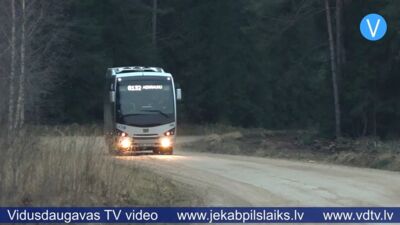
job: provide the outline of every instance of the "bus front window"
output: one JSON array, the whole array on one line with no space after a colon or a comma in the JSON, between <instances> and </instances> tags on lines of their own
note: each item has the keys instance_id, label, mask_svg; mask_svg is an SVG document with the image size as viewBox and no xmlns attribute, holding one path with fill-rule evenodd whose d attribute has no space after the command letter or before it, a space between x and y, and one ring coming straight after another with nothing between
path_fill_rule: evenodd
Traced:
<instances>
[{"instance_id":1,"label":"bus front window","mask_svg":"<svg viewBox=\"0 0 400 225\"><path fill-rule=\"evenodd\" d=\"M173 87L170 79L151 79L147 77L138 77L136 78L127 78L119 80L117 87L117 122L123 124L135 126L156 126L172 122L175 120L174 111Z\"/></svg>"}]
</instances>

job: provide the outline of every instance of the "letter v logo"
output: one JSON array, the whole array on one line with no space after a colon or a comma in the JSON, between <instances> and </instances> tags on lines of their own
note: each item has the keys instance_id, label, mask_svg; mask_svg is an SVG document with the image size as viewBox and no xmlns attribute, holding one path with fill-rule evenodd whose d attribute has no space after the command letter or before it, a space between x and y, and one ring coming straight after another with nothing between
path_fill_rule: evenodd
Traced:
<instances>
[{"instance_id":1,"label":"letter v logo","mask_svg":"<svg viewBox=\"0 0 400 225\"><path fill-rule=\"evenodd\" d=\"M379 19L377 20L374 30L372 30L372 27L369 19L366 19L368 26L369 29L372 37L375 38L377 31L377 30L379 26L379 24L381 20Z\"/></svg>"},{"instance_id":2,"label":"letter v logo","mask_svg":"<svg viewBox=\"0 0 400 225\"><path fill-rule=\"evenodd\" d=\"M376 41L379 40L384 37L385 34L387 30L387 24L384 18L381 16L377 14L367 14L362 20L360 24L360 29L362 36L368 40L372 41Z\"/></svg>"}]
</instances>

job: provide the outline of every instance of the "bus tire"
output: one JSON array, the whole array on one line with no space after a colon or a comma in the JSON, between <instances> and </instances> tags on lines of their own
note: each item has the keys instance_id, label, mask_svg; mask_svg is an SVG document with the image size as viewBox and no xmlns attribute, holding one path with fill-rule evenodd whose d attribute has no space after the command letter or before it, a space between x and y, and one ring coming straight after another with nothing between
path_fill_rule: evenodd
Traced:
<instances>
[{"instance_id":1,"label":"bus tire","mask_svg":"<svg viewBox=\"0 0 400 225\"><path fill-rule=\"evenodd\" d=\"M156 155L160 154L160 150L156 148L153 149L153 154L157 154Z\"/></svg>"},{"instance_id":2,"label":"bus tire","mask_svg":"<svg viewBox=\"0 0 400 225\"><path fill-rule=\"evenodd\" d=\"M110 149L109 152L109 154L113 156L117 156L121 155L121 152L118 151L114 149Z\"/></svg>"},{"instance_id":3,"label":"bus tire","mask_svg":"<svg viewBox=\"0 0 400 225\"><path fill-rule=\"evenodd\" d=\"M166 155L173 155L173 148L171 148L169 149L163 153Z\"/></svg>"}]
</instances>

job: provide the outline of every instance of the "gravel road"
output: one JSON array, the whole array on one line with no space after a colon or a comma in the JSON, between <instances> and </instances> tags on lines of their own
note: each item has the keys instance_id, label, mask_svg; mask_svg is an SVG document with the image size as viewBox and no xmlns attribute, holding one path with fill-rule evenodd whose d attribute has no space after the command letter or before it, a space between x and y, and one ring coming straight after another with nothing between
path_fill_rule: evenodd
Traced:
<instances>
[{"instance_id":1,"label":"gravel road","mask_svg":"<svg viewBox=\"0 0 400 225\"><path fill-rule=\"evenodd\" d=\"M194 153L185 149L176 149L174 156L159 155L118 156L114 159L127 165L137 165L149 168L156 172L193 187L193 191L199 193L205 197L207 206L400 206L400 173L387 171L315 163L253 157L198 153ZM196 137L180 137L177 142L195 141Z\"/></svg>"}]
</instances>

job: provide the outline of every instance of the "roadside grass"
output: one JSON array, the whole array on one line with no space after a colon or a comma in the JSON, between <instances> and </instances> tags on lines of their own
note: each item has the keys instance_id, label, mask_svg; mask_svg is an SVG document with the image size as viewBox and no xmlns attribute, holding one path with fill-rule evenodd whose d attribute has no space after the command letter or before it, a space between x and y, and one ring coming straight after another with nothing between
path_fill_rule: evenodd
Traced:
<instances>
[{"instance_id":1,"label":"roadside grass","mask_svg":"<svg viewBox=\"0 0 400 225\"><path fill-rule=\"evenodd\" d=\"M335 141L318 137L315 131L294 130L290 131L275 130L275 131L258 128L251 129L237 128L229 126L218 125L214 126L208 125L202 129L196 127L197 134L205 136L198 141L189 143L184 143L181 147L188 150L226 154L291 159L313 162L323 162L341 164L352 166L364 167L400 171L400 140L384 141L370 138L350 139L342 139ZM190 130L185 133L192 133Z\"/></svg>"},{"instance_id":2,"label":"roadside grass","mask_svg":"<svg viewBox=\"0 0 400 225\"><path fill-rule=\"evenodd\" d=\"M201 200L195 193L191 193L191 188L163 177L148 170L134 165L122 165L108 155L103 140L101 136L86 135L87 130L82 131L76 130L74 136L72 130L80 128L65 128L61 134L57 129L46 128L39 131L31 130L23 132L8 147L4 140L0 138L0 206L188 206L200 204Z\"/></svg>"},{"instance_id":3,"label":"roadside grass","mask_svg":"<svg viewBox=\"0 0 400 225\"><path fill-rule=\"evenodd\" d=\"M243 128L235 127L230 125L222 124L203 124L199 125L189 124L185 124L179 123L178 126L178 135L197 135L218 134L222 134L228 132L232 132L240 130L244 129Z\"/></svg>"}]
</instances>

